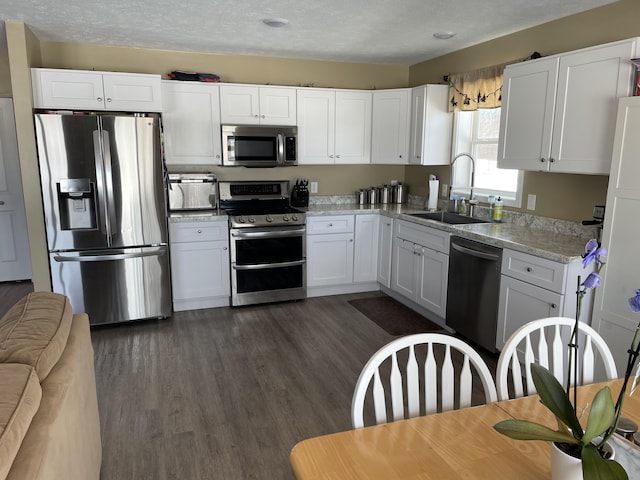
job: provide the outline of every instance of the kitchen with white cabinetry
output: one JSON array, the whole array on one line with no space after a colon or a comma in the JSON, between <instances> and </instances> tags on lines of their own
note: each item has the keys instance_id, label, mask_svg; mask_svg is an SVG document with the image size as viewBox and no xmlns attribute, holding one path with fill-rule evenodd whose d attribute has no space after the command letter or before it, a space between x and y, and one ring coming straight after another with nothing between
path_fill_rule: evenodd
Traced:
<instances>
[{"instance_id":1,"label":"kitchen with white cabinetry","mask_svg":"<svg viewBox=\"0 0 640 480\"><path fill-rule=\"evenodd\" d=\"M228 306L230 294L229 244L227 216L203 215L186 215L169 218L169 234L171 258L171 271L173 295L173 306L175 311Z\"/></svg>"},{"instance_id":2,"label":"kitchen with white cabinetry","mask_svg":"<svg viewBox=\"0 0 640 480\"><path fill-rule=\"evenodd\" d=\"M220 95L221 123L229 125L296 125L296 89L288 87L241 85L220 85Z\"/></svg>"},{"instance_id":3,"label":"kitchen with white cabinetry","mask_svg":"<svg viewBox=\"0 0 640 480\"><path fill-rule=\"evenodd\" d=\"M34 108L50 109L97 110L142 112L162 112L161 83L161 75L110 72L33 68L31 71Z\"/></svg>"},{"instance_id":4,"label":"kitchen with white cabinetry","mask_svg":"<svg viewBox=\"0 0 640 480\"><path fill-rule=\"evenodd\" d=\"M298 150L298 165L327 164L343 165L348 164L367 164L371 162L371 149L372 95L371 91L318 89L314 88L299 88L297 92Z\"/></svg>"},{"instance_id":5,"label":"kitchen with white cabinetry","mask_svg":"<svg viewBox=\"0 0 640 480\"><path fill-rule=\"evenodd\" d=\"M350 214L348 215L333 215L307 216L307 295L310 297L336 294L378 290L377 275L379 214Z\"/></svg>"},{"instance_id":6,"label":"kitchen with white cabinetry","mask_svg":"<svg viewBox=\"0 0 640 480\"><path fill-rule=\"evenodd\" d=\"M631 95L633 68L629 60L638 56L638 39L625 40L510 65L505 68L502 95L502 110L498 151L498 167L502 168L569 173L608 175L610 171L613 131L611 127L615 122L617 99Z\"/></svg>"},{"instance_id":7,"label":"kitchen with white cabinetry","mask_svg":"<svg viewBox=\"0 0 640 480\"><path fill-rule=\"evenodd\" d=\"M198 82L162 81L162 92L163 106L162 115L164 127L164 141L166 162L168 166L199 165L205 166L220 165L222 161L222 150L220 132L221 125L220 114L219 86Z\"/></svg>"}]
</instances>

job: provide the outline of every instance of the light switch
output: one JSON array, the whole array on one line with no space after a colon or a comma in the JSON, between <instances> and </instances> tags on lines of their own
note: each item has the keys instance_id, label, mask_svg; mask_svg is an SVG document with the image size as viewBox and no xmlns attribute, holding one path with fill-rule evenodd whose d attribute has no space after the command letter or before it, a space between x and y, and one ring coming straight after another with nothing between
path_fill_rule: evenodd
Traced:
<instances>
[{"instance_id":1,"label":"light switch","mask_svg":"<svg viewBox=\"0 0 640 480\"><path fill-rule=\"evenodd\" d=\"M535 210L536 204L536 195L534 194L528 194L527 203L527 209L530 210Z\"/></svg>"},{"instance_id":2,"label":"light switch","mask_svg":"<svg viewBox=\"0 0 640 480\"><path fill-rule=\"evenodd\" d=\"M318 193L318 182L313 182L313 180L310 184L310 192L313 193Z\"/></svg>"}]
</instances>

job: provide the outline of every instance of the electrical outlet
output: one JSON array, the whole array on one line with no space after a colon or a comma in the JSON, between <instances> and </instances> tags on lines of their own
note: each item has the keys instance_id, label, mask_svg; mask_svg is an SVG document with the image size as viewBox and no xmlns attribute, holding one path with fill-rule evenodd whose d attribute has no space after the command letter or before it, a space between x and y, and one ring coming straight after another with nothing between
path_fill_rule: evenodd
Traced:
<instances>
[{"instance_id":1,"label":"electrical outlet","mask_svg":"<svg viewBox=\"0 0 640 480\"><path fill-rule=\"evenodd\" d=\"M532 211L535 210L536 204L536 195L534 194L528 194L527 201L527 209Z\"/></svg>"},{"instance_id":2,"label":"electrical outlet","mask_svg":"<svg viewBox=\"0 0 640 480\"><path fill-rule=\"evenodd\" d=\"M443 183L441 186L441 196L446 198L447 196L448 198L448 184Z\"/></svg>"},{"instance_id":3,"label":"electrical outlet","mask_svg":"<svg viewBox=\"0 0 640 480\"><path fill-rule=\"evenodd\" d=\"M310 184L310 192L313 193L318 193L318 182L313 182L313 180Z\"/></svg>"}]
</instances>

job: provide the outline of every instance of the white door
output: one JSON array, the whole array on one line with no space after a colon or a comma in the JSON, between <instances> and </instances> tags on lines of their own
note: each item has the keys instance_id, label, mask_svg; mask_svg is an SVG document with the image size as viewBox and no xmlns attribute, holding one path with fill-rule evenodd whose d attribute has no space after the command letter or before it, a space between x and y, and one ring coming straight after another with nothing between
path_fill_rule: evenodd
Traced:
<instances>
[{"instance_id":1,"label":"white door","mask_svg":"<svg viewBox=\"0 0 640 480\"><path fill-rule=\"evenodd\" d=\"M335 92L331 91L315 89L299 89L297 93L298 144L298 164L334 164L335 125Z\"/></svg>"},{"instance_id":2,"label":"white door","mask_svg":"<svg viewBox=\"0 0 640 480\"><path fill-rule=\"evenodd\" d=\"M353 233L343 233L341 234L313 235L307 235L307 287L344 285L353 283Z\"/></svg>"},{"instance_id":3,"label":"white door","mask_svg":"<svg viewBox=\"0 0 640 480\"><path fill-rule=\"evenodd\" d=\"M30 279L32 274L23 195L12 100L8 98L0 98L0 281L10 281Z\"/></svg>"},{"instance_id":4,"label":"white door","mask_svg":"<svg viewBox=\"0 0 640 480\"><path fill-rule=\"evenodd\" d=\"M259 113L259 91L258 87L246 86L236 86L222 85L220 88L220 99L221 121L224 124L236 125L251 124L260 124Z\"/></svg>"},{"instance_id":5,"label":"white door","mask_svg":"<svg viewBox=\"0 0 640 480\"><path fill-rule=\"evenodd\" d=\"M340 91L336 94L335 110L336 114L335 125L335 164L355 164L370 163L371 157L371 133L372 111L372 92L350 92Z\"/></svg>"},{"instance_id":6,"label":"white door","mask_svg":"<svg viewBox=\"0 0 640 480\"><path fill-rule=\"evenodd\" d=\"M365 282L375 282L377 279L379 228L380 215L376 214L367 214L365 215L356 215L355 219L354 264L354 283Z\"/></svg>"},{"instance_id":7,"label":"white door","mask_svg":"<svg viewBox=\"0 0 640 480\"><path fill-rule=\"evenodd\" d=\"M392 254L393 228L393 219L385 216L380 216L379 239L378 268L378 274L377 276L378 282L388 288L391 288L391 276Z\"/></svg>"},{"instance_id":8,"label":"white door","mask_svg":"<svg viewBox=\"0 0 640 480\"><path fill-rule=\"evenodd\" d=\"M270 88L265 87L260 89L259 93L260 113L260 123L264 125L296 125L296 88Z\"/></svg>"},{"instance_id":9,"label":"white door","mask_svg":"<svg viewBox=\"0 0 640 480\"><path fill-rule=\"evenodd\" d=\"M102 78L103 84L106 110L136 112L162 112L162 107L161 78L159 75L145 74L113 73L109 74L105 73Z\"/></svg>"},{"instance_id":10,"label":"white door","mask_svg":"<svg viewBox=\"0 0 640 480\"><path fill-rule=\"evenodd\" d=\"M593 317L593 324L608 344L614 357L619 372L623 372L626 365L627 352L640 318L639 314L632 312L627 302L636 289L640 289L640 260L637 249L638 229L637 220L640 209L640 164L638 157L640 150L640 96L620 100L616 126L612 166L607 195L607 206L602 243L608 251L606 263L601 273L603 277L602 286L596 289L596 294Z\"/></svg>"},{"instance_id":11,"label":"white door","mask_svg":"<svg viewBox=\"0 0 640 480\"><path fill-rule=\"evenodd\" d=\"M392 281L391 289L415 301L416 297L416 254L413 243L403 239L397 238L393 242Z\"/></svg>"},{"instance_id":12,"label":"white door","mask_svg":"<svg viewBox=\"0 0 640 480\"><path fill-rule=\"evenodd\" d=\"M498 151L498 167L503 168L548 171L554 113L559 59L555 58L534 60L507 67L504 73L503 94Z\"/></svg>"},{"instance_id":13,"label":"white door","mask_svg":"<svg viewBox=\"0 0 640 480\"><path fill-rule=\"evenodd\" d=\"M410 89L395 89L391 91L373 91L372 138L371 162L383 164L408 164L409 128L409 105Z\"/></svg>"},{"instance_id":14,"label":"white door","mask_svg":"<svg viewBox=\"0 0 640 480\"><path fill-rule=\"evenodd\" d=\"M417 293L416 302L419 304L443 318L445 318L446 313L449 255L426 248L417 249L418 263L417 271L418 277Z\"/></svg>"},{"instance_id":15,"label":"white door","mask_svg":"<svg viewBox=\"0 0 640 480\"><path fill-rule=\"evenodd\" d=\"M426 87L423 86L412 88L411 103L411 109L410 154L409 163L418 164L422 164L422 162L424 127L424 117L425 105Z\"/></svg>"}]
</instances>

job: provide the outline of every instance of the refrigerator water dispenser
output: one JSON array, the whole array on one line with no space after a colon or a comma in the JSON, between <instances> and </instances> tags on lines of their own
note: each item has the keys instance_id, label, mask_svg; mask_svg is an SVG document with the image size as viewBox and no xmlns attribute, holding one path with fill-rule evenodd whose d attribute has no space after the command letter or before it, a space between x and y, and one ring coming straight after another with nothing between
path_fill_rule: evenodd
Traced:
<instances>
[{"instance_id":1,"label":"refrigerator water dispenser","mask_svg":"<svg viewBox=\"0 0 640 480\"><path fill-rule=\"evenodd\" d=\"M88 178L77 178L75 179L62 179L57 183L58 199L61 227L62 230L90 229L95 229L97 225L95 186Z\"/></svg>"}]
</instances>

